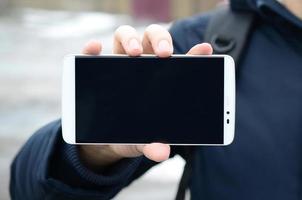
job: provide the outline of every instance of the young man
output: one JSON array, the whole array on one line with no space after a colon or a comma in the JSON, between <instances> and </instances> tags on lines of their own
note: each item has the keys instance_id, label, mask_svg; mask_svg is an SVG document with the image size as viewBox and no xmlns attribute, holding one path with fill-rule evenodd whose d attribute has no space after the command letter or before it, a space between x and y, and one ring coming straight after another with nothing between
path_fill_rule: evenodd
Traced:
<instances>
[{"instance_id":1,"label":"young man","mask_svg":"<svg viewBox=\"0 0 302 200\"><path fill-rule=\"evenodd\" d=\"M238 199L252 200L256 199L297 200L302 198L302 53L302 0L286 0L277 2L276 0L231 0L232 9L238 11L249 11L255 14L256 20L247 45L242 57L237 75L237 106L236 137L234 143L227 147L203 147L197 148L193 163L193 173L190 185L192 199ZM110 199L128 184L158 162L168 159L169 155L182 154L182 149L178 147L170 149L169 145L156 143L143 146L73 146L64 143L62 139L60 121L55 121L42 128L29 139L12 164L10 192L13 199ZM212 49L210 45L202 43L205 30L209 19L209 15L201 15L192 17L175 23L169 32L157 25L151 25L146 29L142 42L134 28L127 26L121 26L115 33L113 53L124 53L134 57L144 53L153 53L161 57L171 56L174 48L174 53L202 54L212 54ZM92 41L85 46L83 53L94 55L100 53L101 45L96 41Z\"/></svg>"}]
</instances>

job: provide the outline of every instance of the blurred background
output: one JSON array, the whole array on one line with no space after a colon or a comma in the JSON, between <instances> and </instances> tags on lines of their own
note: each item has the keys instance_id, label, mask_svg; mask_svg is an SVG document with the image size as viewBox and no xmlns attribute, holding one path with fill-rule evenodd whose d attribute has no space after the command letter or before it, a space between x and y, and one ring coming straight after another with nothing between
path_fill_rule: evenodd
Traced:
<instances>
[{"instance_id":1,"label":"blurred background","mask_svg":"<svg viewBox=\"0 0 302 200\"><path fill-rule=\"evenodd\" d=\"M43 0L0 0L0 200L9 199L8 187L9 179L9 169L11 161L22 145L35 130L47 123L60 117L61 68L63 55L70 53L80 53L82 47L89 39L99 39L103 44L104 53L111 53L113 31L122 24L128 24L134 26L142 33L146 26L151 23L160 23L168 28L173 20L185 17L209 10L217 5L221 0L99 0L53 0L49 1ZM115 199L133 200L138 199L174 199L179 179L183 170L184 162L180 157L176 157L155 167L120 193Z\"/></svg>"}]
</instances>

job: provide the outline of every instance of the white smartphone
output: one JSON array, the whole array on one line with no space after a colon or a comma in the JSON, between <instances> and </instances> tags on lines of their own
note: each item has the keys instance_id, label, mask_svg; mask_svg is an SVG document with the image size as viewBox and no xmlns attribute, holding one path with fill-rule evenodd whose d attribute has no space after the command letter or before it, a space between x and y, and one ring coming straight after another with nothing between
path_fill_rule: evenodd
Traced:
<instances>
[{"instance_id":1,"label":"white smartphone","mask_svg":"<svg viewBox=\"0 0 302 200\"><path fill-rule=\"evenodd\" d=\"M174 55L168 58L160 58L150 55L145 55L138 57L130 57L123 55L103 55L97 56L69 55L64 58L62 93L62 131L64 140L69 144L145 144L153 142L161 142L173 145L200 145L221 146L230 144L234 137L235 113L235 65L232 57L225 55L200 56Z\"/></svg>"}]
</instances>

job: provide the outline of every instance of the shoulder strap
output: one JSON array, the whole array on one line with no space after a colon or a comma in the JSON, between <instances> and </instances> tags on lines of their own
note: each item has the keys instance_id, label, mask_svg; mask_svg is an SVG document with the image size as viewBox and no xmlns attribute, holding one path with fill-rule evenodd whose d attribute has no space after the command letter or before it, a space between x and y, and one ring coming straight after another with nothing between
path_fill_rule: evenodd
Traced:
<instances>
[{"instance_id":1,"label":"shoulder strap","mask_svg":"<svg viewBox=\"0 0 302 200\"><path fill-rule=\"evenodd\" d=\"M252 31L250 31L252 27L254 15L246 11L242 12L235 12L230 10L229 6L224 6L210 12L210 20L205 33L204 41L209 43L213 46L214 54L226 54L231 55L237 64L239 63L240 57L248 38L248 34ZM184 169L179 185L175 200L184 200L187 187L188 187L192 172L192 165L194 154L194 147L188 147L188 149L184 156L185 156L186 163Z\"/></svg>"},{"instance_id":2,"label":"shoulder strap","mask_svg":"<svg viewBox=\"0 0 302 200\"><path fill-rule=\"evenodd\" d=\"M237 64L239 63L241 54L243 51L246 43L248 39L248 36L252 27L254 16L252 12L244 11L232 11L229 6L222 6L211 12L210 20L205 33L204 41L209 43L213 46L214 54L227 54L233 57L233 58Z\"/></svg>"},{"instance_id":3,"label":"shoulder strap","mask_svg":"<svg viewBox=\"0 0 302 200\"><path fill-rule=\"evenodd\" d=\"M186 161L186 163L184 167L183 173L179 183L178 189L175 200L184 200L186 195L186 190L189 184L193 168L192 166L194 157L195 147L191 146L190 147L186 147L185 150L184 155L183 155Z\"/></svg>"}]
</instances>

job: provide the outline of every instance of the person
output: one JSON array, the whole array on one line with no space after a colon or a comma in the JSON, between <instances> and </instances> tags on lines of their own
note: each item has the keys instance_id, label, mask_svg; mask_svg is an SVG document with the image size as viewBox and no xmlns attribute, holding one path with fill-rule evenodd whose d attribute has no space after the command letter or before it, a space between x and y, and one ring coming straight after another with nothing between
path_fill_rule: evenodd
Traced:
<instances>
[{"instance_id":1,"label":"person","mask_svg":"<svg viewBox=\"0 0 302 200\"><path fill-rule=\"evenodd\" d=\"M294 200L302 198L302 96L302 0L231 0L230 5L233 10L253 12L256 17L248 42L244 50L237 75L236 114L236 136L232 145L225 147L197 147L194 156L192 174L189 185L192 199L238 199L253 200L257 199ZM64 143L62 139L60 119L40 129L30 138L17 155L11 166L11 175L10 192L12 199L111 199L122 189L157 163L163 161L176 154L183 155L184 149L158 143L134 146L75 146ZM173 53L184 54L212 54L211 46L202 42L209 18L208 14L202 14L178 21L171 27L170 32L158 25L151 25L146 29L142 41L134 28L127 26L121 26L115 31L113 52L137 56L143 53L151 53L165 58ZM102 45L97 41L91 41L83 48L83 53L93 55L100 54Z\"/></svg>"}]
</instances>

